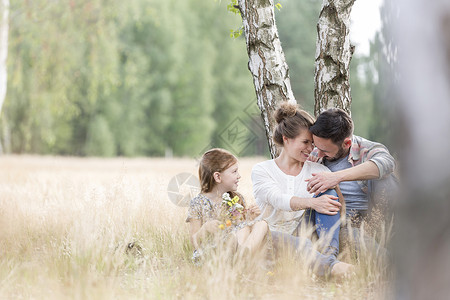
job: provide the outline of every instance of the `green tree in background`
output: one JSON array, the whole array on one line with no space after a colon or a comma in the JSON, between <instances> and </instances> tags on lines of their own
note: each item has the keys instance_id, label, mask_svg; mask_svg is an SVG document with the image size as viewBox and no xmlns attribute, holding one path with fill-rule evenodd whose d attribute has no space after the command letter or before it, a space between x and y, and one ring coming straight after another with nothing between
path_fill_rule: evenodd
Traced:
<instances>
[{"instance_id":1,"label":"green tree in background","mask_svg":"<svg viewBox=\"0 0 450 300\"><path fill-rule=\"evenodd\" d=\"M375 122L373 117L374 109L374 93L376 78L376 71L370 57L354 55L350 67L350 77L352 100L352 116L355 126L355 134L371 139L372 137L372 122Z\"/></svg>"},{"instance_id":2,"label":"green tree in background","mask_svg":"<svg viewBox=\"0 0 450 300\"><path fill-rule=\"evenodd\" d=\"M317 23L322 1L318 0L299 1L293 0L282 0L283 9L279 10L275 10L276 14L276 20L279 34L282 45L290 71L289 72L293 92L297 101L303 108L312 113L314 108L314 67L317 36Z\"/></svg>"},{"instance_id":3,"label":"green tree in background","mask_svg":"<svg viewBox=\"0 0 450 300\"><path fill-rule=\"evenodd\" d=\"M7 121L11 139L12 151L16 153L29 153L109 156L114 155L163 155L170 149L176 155L196 155L213 140L217 130L226 126L240 109L237 104L245 97L247 102L251 101L251 84L245 68L244 42L228 39L228 30L235 25L236 17L228 14L224 6L213 2L202 3L199 11L199 0L161 2L138 0L127 2L113 0L71 1L63 3L38 0L31 2L16 2L12 4L10 56L8 63L10 71L9 89L2 118Z\"/></svg>"},{"instance_id":4,"label":"green tree in background","mask_svg":"<svg viewBox=\"0 0 450 300\"><path fill-rule=\"evenodd\" d=\"M128 156L198 156L207 147L222 147L232 150L238 155L268 155L267 143L260 121L251 76L247 68L246 46L243 37L229 38L230 29L236 29L241 23L240 16L227 12L225 2L193 0L177 1L134 0L130 1L106 0L55 1L33 0L11 2L8 63L8 88L0 123L2 140L8 139L11 152L63 155ZM314 102L314 62L317 16L321 4L320 0L302 1L284 0L282 9L276 12L280 36L290 69L293 90L299 104L311 112ZM351 84L355 99L353 113L358 129L375 130L365 110L371 105L359 100L366 96L369 103L377 87L369 80L358 82L364 73L365 57L352 62L352 69L361 71L352 73ZM240 148L234 150L227 130L235 129L243 134Z\"/></svg>"},{"instance_id":5,"label":"green tree in background","mask_svg":"<svg viewBox=\"0 0 450 300\"><path fill-rule=\"evenodd\" d=\"M370 52L368 56L364 57L361 56L353 59L351 80L352 84L352 94L355 100L352 107L352 117L355 121L355 129L356 133L382 143L395 152L395 146L394 129L396 125L392 122L397 119L398 111L393 101L398 95L394 93L396 80L395 76L396 72L394 67L396 54L396 46L389 29L394 28L392 23L396 16L388 16L393 13L388 7L396 5L393 3L387 2L382 5L380 13L382 18L382 24L381 29L370 42Z\"/></svg>"}]
</instances>

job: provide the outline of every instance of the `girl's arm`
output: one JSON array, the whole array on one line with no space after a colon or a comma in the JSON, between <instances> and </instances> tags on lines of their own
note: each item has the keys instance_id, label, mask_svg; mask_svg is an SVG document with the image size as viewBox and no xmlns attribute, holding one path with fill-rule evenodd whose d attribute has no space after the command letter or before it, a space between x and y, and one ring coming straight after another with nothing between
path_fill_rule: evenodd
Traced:
<instances>
[{"instance_id":1,"label":"girl's arm","mask_svg":"<svg viewBox=\"0 0 450 300\"><path fill-rule=\"evenodd\" d=\"M254 204L247 206L247 204L244 198L241 194L237 193L234 193L240 198L239 203L244 207L245 211L244 217L245 219L250 221L255 219L255 218L261 214L261 211L258 205Z\"/></svg>"},{"instance_id":2,"label":"girl's arm","mask_svg":"<svg viewBox=\"0 0 450 300\"><path fill-rule=\"evenodd\" d=\"M220 221L216 220L212 220L205 222L202 226L202 221L199 219L191 219L189 223L190 224L189 229L190 234L191 238L191 241L195 249L199 249L199 244L204 237L209 233L214 233L219 230Z\"/></svg>"}]
</instances>

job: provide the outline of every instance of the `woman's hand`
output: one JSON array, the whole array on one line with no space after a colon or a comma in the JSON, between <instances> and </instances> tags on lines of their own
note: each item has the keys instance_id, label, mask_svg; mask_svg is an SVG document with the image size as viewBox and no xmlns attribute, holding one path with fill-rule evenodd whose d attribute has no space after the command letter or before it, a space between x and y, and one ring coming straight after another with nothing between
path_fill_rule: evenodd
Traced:
<instances>
[{"instance_id":1,"label":"woman's hand","mask_svg":"<svg viewBox=\"0 0 450 300\"><path fill-rule=\"evenodd\" d=\"M316 211L323 214L332 215L336 215L339 211L342 205L337 201L338 197L330 195L325 194L319 197L310 199L310 207Z\"/></svg>"},{"instance_id":2,"label":"woman's hand","mask_svg":"<svg viewBox=\"0 0 450 300\"><path fill-rule=\"evenodd\" d=\"M250 205L247 210L248 216L249 219L252 220L254 219L261 214L261 211L258 205L254 204L252 205Z\"/></svg>"}]
</instances>

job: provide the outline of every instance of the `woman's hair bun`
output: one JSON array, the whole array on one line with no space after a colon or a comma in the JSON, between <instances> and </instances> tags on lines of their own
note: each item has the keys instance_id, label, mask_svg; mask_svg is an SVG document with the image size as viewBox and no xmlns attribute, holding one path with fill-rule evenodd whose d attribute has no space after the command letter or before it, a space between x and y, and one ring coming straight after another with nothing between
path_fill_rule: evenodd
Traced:
<instances>
[{"instance_id":1,"label":"woman's hair bun","mask_svg":"<svg viewBox=\"0 0 450 300\"><path fill-rule=\"evenodd\" d=\"M283 121L284 119L289 118L295 116L296 113L298 108L296 104L290 103L286 101L287 102L282 102L279 107L276 111L274 116L277 123L279 123Z\"/></svg>"}]
</instances>

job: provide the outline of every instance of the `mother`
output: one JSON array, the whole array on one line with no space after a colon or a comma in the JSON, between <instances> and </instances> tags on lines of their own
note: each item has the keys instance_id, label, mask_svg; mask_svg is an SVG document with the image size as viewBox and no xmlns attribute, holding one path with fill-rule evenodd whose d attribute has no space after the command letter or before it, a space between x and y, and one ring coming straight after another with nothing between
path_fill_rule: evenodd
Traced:
<instances>
[{"instance_id":1,"label":"mother","mask_svg":"<svg viewBox=\"0 0 450 300\"><path fill-rule=\"evenodd\" d=\"M272 233L276 249L284 242L302 252L313 256L312 263L319 275L339 275L350 270L351 265L338 261L337 257L339 246L339 224L341 204L334 190L329 190L315 198L307 190L307 179L311 178L312 174L329 170L324 166L307 160L313 148L313 141L309 128L314 122L313 118L305 111L298 109L297 105L284 102L276 111L274 116L277 123L273 136L274 142L283 149L277 158L259 163L253 167L252 174L253 190L256 202L260 206L262 213L262 218L266 220ZM300 225L307 221L310 218L317 226L318 237L331 236L331 240L325 245L323 254L317 252L312 249L310 241L304 238L298 237ZM311 209L308 214L304 214L306 209Z\"/></svg>"}]
</instances>

